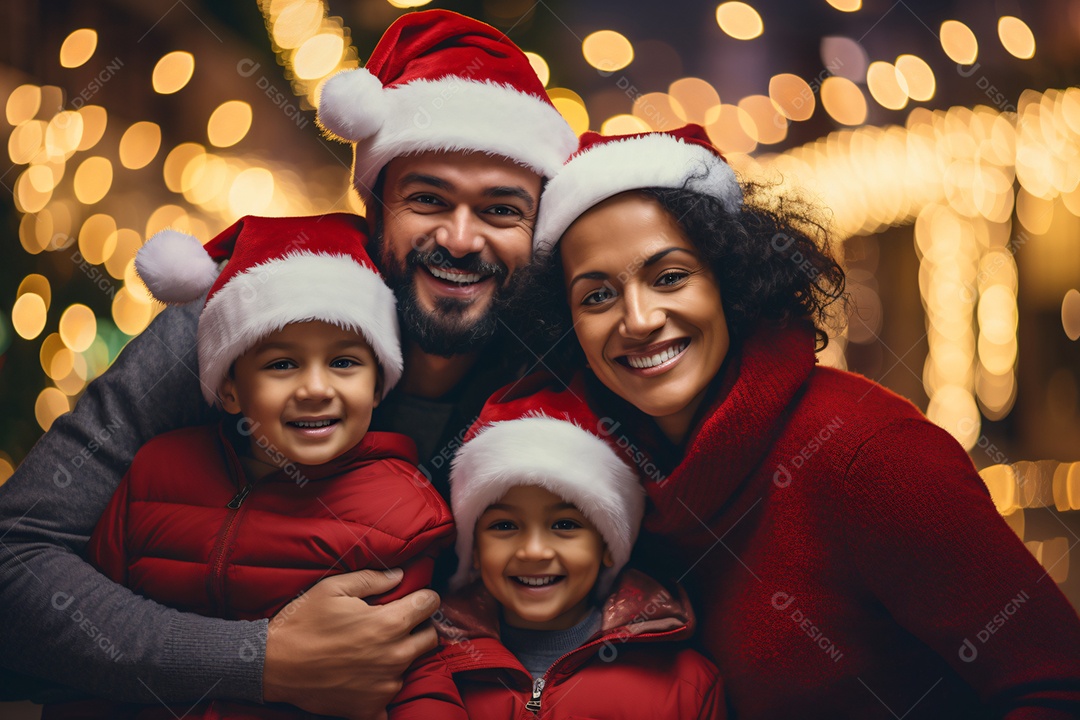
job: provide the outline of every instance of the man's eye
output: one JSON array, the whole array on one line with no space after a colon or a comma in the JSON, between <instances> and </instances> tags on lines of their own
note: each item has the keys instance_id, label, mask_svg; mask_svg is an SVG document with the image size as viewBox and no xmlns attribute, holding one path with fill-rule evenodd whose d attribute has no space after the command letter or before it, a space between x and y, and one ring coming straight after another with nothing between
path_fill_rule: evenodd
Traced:
<instances>
[{"instance_id":1,"label":"man's eye","mask_svg":"<svg viewBox=\"0 0 1080 720\"><path fill-rule=\"evenodd\" d=\"M502 217L519 217L523 214L517 208L506 205L498 205L488 209L488 213Z\"/></svg>"},{"instance_id":2,"label":"man's eye","mask_svg":"<svg viewBox=\"0 0 1080 720\"><path fill-rule=\"evenodd\" d=\"M565 531L578 529L582 527L578 522L570 519L563 519L557 521L552 525L552 529L557 530Z\"/></svg>"},{"instance_id":3,"label":"man's eye","mask_svg":"<svg viewBox=\"0 0 1080 720\"><path fill-rule=\"evenodd\" d=\"M420 193L409 197L410 201L426 205L441 205L442 201L439 197L428 193Z\"/></svg>"}]
</instances>

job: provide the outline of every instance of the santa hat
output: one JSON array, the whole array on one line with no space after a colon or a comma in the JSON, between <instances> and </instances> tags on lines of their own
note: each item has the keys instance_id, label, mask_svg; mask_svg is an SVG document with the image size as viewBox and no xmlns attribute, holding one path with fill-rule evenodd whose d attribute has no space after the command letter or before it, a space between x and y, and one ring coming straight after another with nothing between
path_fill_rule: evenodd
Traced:
<instances>
[{"instance_id":1,"label":"santa hat","mask_svg":"<svg viewBox=\"0 0 1080 720\"><path fill-rule=\"evenodd\" d=\"M354 144L354 185L369 206L378 173L391 159L430 150L475 151L506 157L546 177L552 177L578 145L575 134L551 102L524 53L500 31L481 22L447 10L430 10L404 14L386 30L364 68L341 71L326 81L319 97L317 122L329 135Z\"/></svg>"},{"instance_id":2,"label":"santa hat","mask_svg":"<svg viewBox=\"0 0 1080 720\"><path fill-rule=\"evenodd\" d=\"M450 584L456 589L477 578L472 561L476 522L485 510L515 486L538 485L573 504L599 531L613 557L613 567L601 569L596 588L597 596L606 597L615 578L628 561L644 514L645 495L637 474L620 458L615 446L608 441L603 425L576 393L545 388L534 394L503 400L511 390L497 392L485 405L453 461L450 478L452 510L457 528L456 550L460 565Z\"/></svg>"},{"instance_id":3,"label":"santa hat","mask_svg":"<svg viewBox=\"0 0 1080 720\"><path fill-rule=\"evenodd\" d=\"M551 251L564 233L579 216L599 202L625 191L646 188L682 188L717 198L728 212L736 212L742 203L742 192L733 170L719 151L711 144L702 126L691 124L675 130L615 136L605 136L592 132L582 135L578 149L555 178L548 183L542 195L541 209L534 234L534 250L540 254Z\"/></svg>"},{"instance_id":4,"label":"santa hat","mask_svg":"<svg viewBox=\"0 0 1080 720\"><path fill-rule=\"evenodd\" d=\"M151 237L137 253L134 267L152 294L160 302L180 304L194 301L209 291L200 319L198 331L199 374L205 399L213 405L217 400L217 393L233 362L261 339L291 323L320 320L360 333L372 348L382 369L384 395L400 380L403 366L395 298L392 291L384 284L366 251L367 231L363 217L339 213L312 217L288 218L244 217L203 246L196 238L167 228ZM219 261L229 260L220 271Z\"/></svg>"}]
</instances>

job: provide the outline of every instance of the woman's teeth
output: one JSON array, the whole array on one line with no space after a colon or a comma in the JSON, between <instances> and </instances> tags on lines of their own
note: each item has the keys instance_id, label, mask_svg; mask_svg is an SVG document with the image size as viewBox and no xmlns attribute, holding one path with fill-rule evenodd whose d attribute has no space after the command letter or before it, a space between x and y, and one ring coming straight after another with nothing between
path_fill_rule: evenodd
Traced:
<instances>
[{"instance_id":1,"label":"woman's teeth","mask_svg":"<svg viewBox=\"0 0 1080 720\"><path fill-rule=\"evenodd\" d=\"M437 278L446 281L461 284L470 284L478 282L484 278L482 274L470 273L448 272L433 266L425 266L430 273Z\"/></svg>"},{"instance_id":2,"label":"woman's teeth","mask_svg":"<svg viewBox=\"0 0 1080 720\"><path fill-rule=\"evenodd\" d=\"M323 419L325 420L309 421L292 421L290 424L300 428L316 428L325 427L333 424L337 420L329 419Z\"/></svg>"},{"instance_id":3,"label":"woman's teeth","mask_svg":"<svg viewBox=\"0 0 1080 720\"><path fill-rule=\"evenodd\" d=\"M689 343L687 340L682 342L656 354L648 356L627 356L627 361L630 366L637 369L648 369L659 365L675 357L685 350Z\"/></svg>"},{"instance_id":4,"label":"woman's teeth","mask_svg":"<svg viewBox=\"0 0 1080 720\"><path fill-rule=\"evenodd\" d=\"M528 577L516 576L514 579L522 584L535 587L550 585L563 578L560 576L534 577Z\"/></svg>"}]
</instances>

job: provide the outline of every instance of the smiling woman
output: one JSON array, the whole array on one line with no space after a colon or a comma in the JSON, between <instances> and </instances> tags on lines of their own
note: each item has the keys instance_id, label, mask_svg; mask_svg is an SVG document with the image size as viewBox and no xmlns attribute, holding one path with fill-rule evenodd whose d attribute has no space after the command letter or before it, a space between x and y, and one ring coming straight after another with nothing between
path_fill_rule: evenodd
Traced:
<instances>
[{"instance_id":1,"label":"smiling woman","mask_svg":"<svg viewBox=\"0 0 1080 720\"><path fill-rule=\"evenodd\" d=\"M802 203L741 185L696 125L676 131L619 137L584 136L581 149L544 190L536 237L548 254L533 270L515 305L536 356L569 374L535 377L500 393L504 402L526 388L551 405L583 397L622 456L635 462L650 501L636 558L651 575L686 581L701 621L703 643L718 665L735 716L755 718L882 716L882 702L896 703L922 717L1053 716L1047 706L1080 717L1080 619L999 514L962 447L909 403L863 377L816 365L815 349L826 345L826 310L842 293L844 274L827 252L827 235ZM986 642L976 631L1035 592L1041 612L1013 613L1007 628Z\"/></svg>"}]
</instances>

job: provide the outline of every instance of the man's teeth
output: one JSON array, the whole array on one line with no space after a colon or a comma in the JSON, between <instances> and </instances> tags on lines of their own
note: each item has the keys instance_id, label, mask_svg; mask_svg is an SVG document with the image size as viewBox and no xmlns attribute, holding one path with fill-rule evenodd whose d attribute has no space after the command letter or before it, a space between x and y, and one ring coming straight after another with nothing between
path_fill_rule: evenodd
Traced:
<instances>
[{"instance_id":1,"label":"man's teeth","mask_svg":"<svg viewBox=\"0 0 1080 720\"><path fill-rule=\"evenodd\" d=\"M443 280L460 284L469 284L478 282L484 278L484 275L473 273L455 273L448 272L434 266L429 265L425 267L435 277Z\"/></svg>"},{"instance_id":2,"label":"man's teeth","mask_svg":"<svg viewBox=\"0 0 1080 720\"><path fill-rule=\"evenodd\" d=\"M323 419L325 420L307 421L303 421L297 420L290 423L301 428L316 428L325 427L330 425L335 421L330 419Z\"/></svg>"},{"instance_id":3,"label":"man's teeth","mask_svg":"<svg viewBox=\"0 0 1080 720\"><path fill-rule=\"evenodd\" d=\"M688 341L684 341L659 353L652 355L643 357L627 356L627 361L630 366L637 369L645 369L654 367L663 363L675 357L685 350L688 345Z\"/></svg>"},{"instance_id":4,"label":"man's teeth","mask_svg":"<svg viewBox=\"0 0 1080 720\"><path fill-rule=\"evenodd\" d=\"M533 586L545 586L553 583L560 579L560 576L534 577L526 577L518 576L514 578L522 584Z\"/></svg>"}]
</instances>

